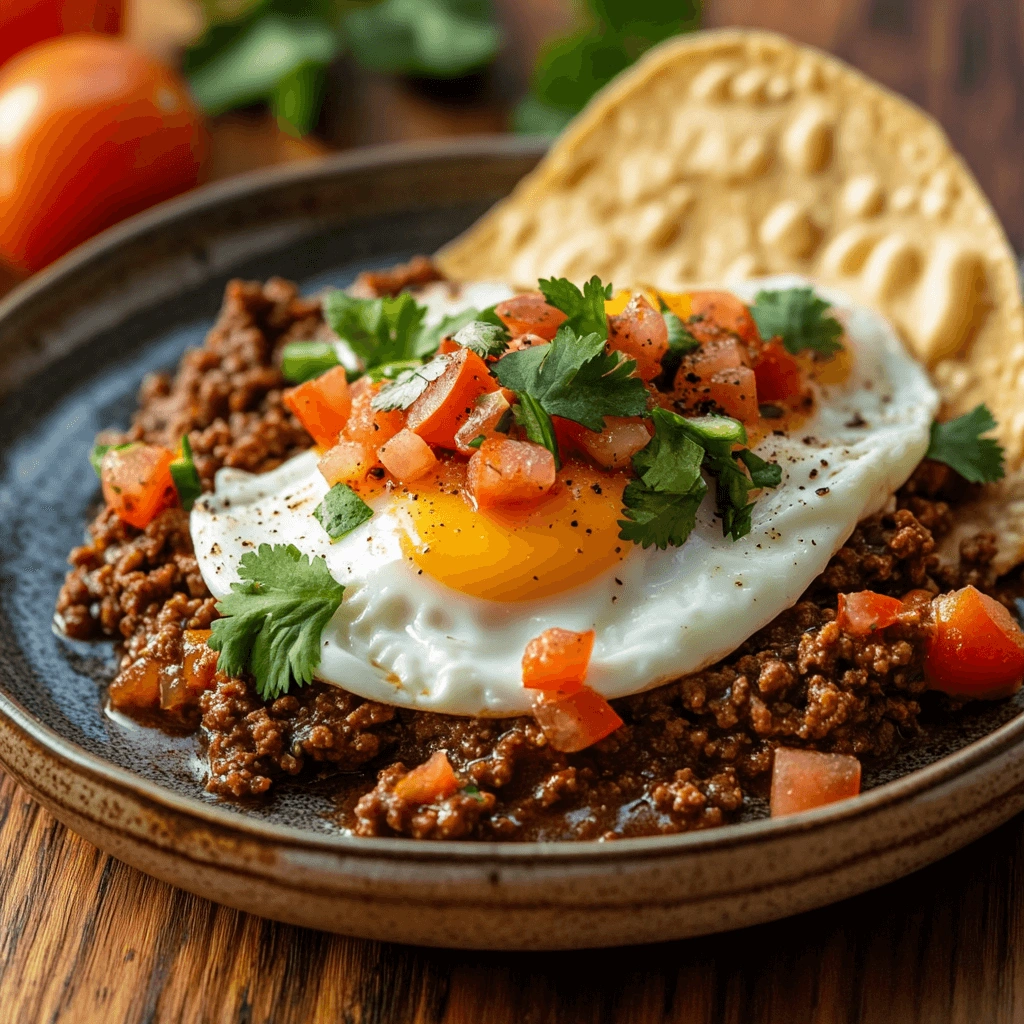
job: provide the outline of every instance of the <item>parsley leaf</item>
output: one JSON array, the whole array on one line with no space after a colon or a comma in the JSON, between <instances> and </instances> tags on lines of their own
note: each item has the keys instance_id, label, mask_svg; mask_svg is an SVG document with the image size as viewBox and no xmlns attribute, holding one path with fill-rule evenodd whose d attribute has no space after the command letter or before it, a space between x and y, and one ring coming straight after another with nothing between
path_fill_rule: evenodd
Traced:
<instances>
[{"instance_id":1,"label":"parsley leaf","mask_svg":"<svg viewBox=\"0 0 1024 1024\"><path fill-rule=\"evenodd\" d=\"M426 308L419 305L409 293L374 299L355 298L339 289L326 294L323 301L324 316L333 331L347 343L368 369L387 363L421 358L431 352L431 334L422 330Z\"/></svg>"},{"instance_id":2,"label":"parsley leaf","mask_svg":"<svg viewBox=\"0 0 1024 1024\"><path fill-rule=\"evenodd\" d=\"M996 421L987 406L980 404L971 411L955 419L942 423L933 423L931 429L931 440L925 457L947 464L970 483L989 483L1002 479L1005 472L1003 463L1004 451L996 440L979 436L997 427Z\"/></svg>"},{"instance_id":3,"label":"parsley leaf","mask_svg":"<svg viewBox=\"0 0 1024 1024\"><path fill-rule=\"evenodd\" d=\"M806 349L825 356L833 355L844 347L836 340L844 333L841 324L833 317L824 315L830 304L815 295L813 288L805 287L774 291L759 291L750 310L763 339L779 337L787 351L794 355Z\"/></svg>"},{"instance_id":4,"label":"parsley leaf","mask_svg":"<svg viewBox=\"0 0 1024 1024\"><path fill-rule=\"evenodd\" d=\"M293 678L298 686L310 683L321 658L321 632L341 603L344 587L333 579L323 558L303 556L294 545L260 545L258 551L243 554L238 572L242 582L231 584L231 593L216 604L223 617L214 622L208 646L220 652L218 669L235 677L250 671L255 678L258 695L267 701L287 693Z\"/></svg>"},{"instance_id":5,"label":"parsley leaf","mask_svg":"<svg viewBox=\"0 0 1024 1024\"><path fill-rule=\"evenodd\" d=\"M637 416L646 413L647 392L642 380L631 375L636 364L614 352L605 352L605 339L594 332L582 337L564 323L551 343L510 353L494 364L493 371L501 385L520 394L530 394L549 416L560 416L599 432L603 429L605 416Z\"/></svg>"},{"instance_id":6,"label":"parsley leaf","mask_svg":"<svg viewBox=\"0 0 1024 1024\"><path fill-rule=\"evenodd\" d=\"M171 462L169 469L183 509L190 512L195 501L203 491L198 472L194 464L192 451L188 436L183 434L181 442L181 454Z\"/></svg>"},{"instance_id":7,"label":"parsley leaf","mask_svg":"<svg viewBox=\"0 0 1024 1024\"><path fill-rule=\"evenodd\" d=\"M598 334L603 342L608 336L608 328L604 302L612 296L612 284L605 286L595 274L585 285L582 292L575 284L564 278L540 279L539 287L547 303L566 314L567 319L563 325L571 328L580 335Z\"/></svg>"},{"instance_id":8,"label":"parsley leaf","mask_svg":"<svg viewBox=\"0 0 1024 1024\"><path fill-rule=\"evenodd\" d=\"M449 363L448 357L443 354L436 357L429 363L404 370L389 384L384 386L371 400L371 407L379 411L388 411L398 409L407 409L426 389L428 384L440 377L447 370Z\"/></svg>"},{"instance_id":9,"label":"parsley leaf","mask_svg":"<svg viewBox=\"0 0 1024 1024\"><path fill-rule=\"evenodd\" d=\"M346 535L373 516L373 509L365 503L351 487L342 483L338 483L331 487L313 514L333 541Z\"/></svg>"},{"instance_id":10,"label":"parsley leaf","mask_svg":"<svg viewBox=\"0 0 1024 1024\"><path fill-rule=\"evenodd\" d=\"M483 321L473 320L457 331L453 337L454 342L463 347L470 349L483 358L499 356L507 349L509 338L509 334L504 325L499 327Z\"/></svg>"}]
</instances>

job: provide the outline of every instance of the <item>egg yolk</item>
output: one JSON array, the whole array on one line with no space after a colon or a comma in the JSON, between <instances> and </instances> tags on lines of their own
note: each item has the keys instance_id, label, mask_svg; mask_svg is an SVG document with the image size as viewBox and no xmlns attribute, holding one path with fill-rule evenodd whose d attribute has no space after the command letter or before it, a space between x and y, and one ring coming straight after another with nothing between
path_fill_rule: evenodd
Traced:
<instances>
[{"instance_id":1,"label":"egg yolk","mask_svg":"<svg viewBox=\"0 0 1024 1024\"><path fill-rule=\"evenodd\" d=\"M445 585L472 596L497 601L518 601L545 598L585 583L622 561L635 545L618 539L625 475L608 474L580 463L567 464L551 496L532 510L475 511L458 485L444 479L396 496L392 506L404 528L403 550L419 569Z\"/></svg>"}]
</instances>

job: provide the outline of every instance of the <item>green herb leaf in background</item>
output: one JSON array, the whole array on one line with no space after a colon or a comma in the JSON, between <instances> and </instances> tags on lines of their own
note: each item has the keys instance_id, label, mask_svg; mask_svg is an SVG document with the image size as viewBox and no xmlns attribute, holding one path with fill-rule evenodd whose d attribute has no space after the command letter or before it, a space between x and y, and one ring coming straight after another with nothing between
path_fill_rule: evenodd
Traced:
<instances>
[{"instance_id":1,"label":"green herb leaf in background","mask_svg":"<svg viewBox=\"0 0 1024 1024\"><path fill-rule=\"evenodd\" d=\"M431 342L425 339L423 324L426 308L418 305L412 295L403 292L397 296L374 299L355 298L340 290L332 290L325 295L323 301L324 316L332 330L345 341L368 369L388 363L420 358L428 353L424 350Z\"/></svg>"},{"instance_id":2,"label":"green herb leaf in background","mask_svg":"<svg viewBox=\"0 0 1024 1024\"><path fill-rule=\"evenodd\" d=\"M759 291L750 310L762 338L766 340L779 337L787 351L795 355L806 350L825 356L832 356L844 348L837 339L843 334L842 325L832 316L826 314L831 305L816 295L812 287L800 287L782 290Z\"/></svg>"}]
</instances>

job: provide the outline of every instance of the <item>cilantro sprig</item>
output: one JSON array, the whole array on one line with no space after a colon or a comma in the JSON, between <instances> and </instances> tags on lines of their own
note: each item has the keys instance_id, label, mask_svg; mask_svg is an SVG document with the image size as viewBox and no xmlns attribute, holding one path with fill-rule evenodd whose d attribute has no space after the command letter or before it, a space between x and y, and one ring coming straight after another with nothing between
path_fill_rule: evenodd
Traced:
<instances>
[{"instance_id":1,"label":"cilantro sprig","mask_svg":"<svg viewBox=\"0 0 1024 1024\"><path fill-rule=\"evenodd\" d=\"M1005 473L1003 448L995 439L981 437L998 425L986 405L980 404L971 411L955 419L942 423L934 422L931 427L930 443L925 457L947 464L970 483L990 483L1002 479Z\"/></svg>"},{"instance_id":2,"label":"cilantro sprig","mask_svg":"<svg viewBox=\"0 0 1024 1024\"><path fill-rule=\"evenodd\" d=\"M478 320L472 320L459 329L451 339L460 346L472 350L482 358L495 357L500 356L507 349L510 338L508 330L504 326Z\"/></svg>"},{"instance_id":3,"label":"cilantro sprig","mask_svg":"<svg viewBox=\"0 0 1024 1024\"><path fill-rule=\"evenodd\" d=\"M568 326L580 335L598 334L603 342L608 336L608 328L604 302L612 296L612 284L604 285L595 274L584 286L582 291L573 283L566 278L539 279L539 288L548 304L565 313L567 318L563 326Z\"/></svg>"},{"instance_id":4,"label":"cilantro sprig","mask_svg":"<svg viewBox=\"0 0 1024 1024\"><path fill-rule=\"evenodd\" d=\"M386 411L409 408L423 393L431 382L439 378L448 368L450 361L447 355L442 354L423 365L412 364L396 376L392 382L384 386L371 400L371 407L379 411Z\"/></svg>"},{"instance_id":5,"label":"cilantro sprig","mask_svg":"<svg viewBox=\"0 0 1024 1024\"><path fill-rule=\"evenodd\" d=\"M779 337L787 351L794 355L806 350L825 356L832 356L843 348L838 339L843 333L842 325L833 317L825 314L830 304L818 297L810 286L783 290L759 291L750 310L762 338L767 339Z\"/></svg>"},{"instance_id":6,"label":"cilantro sprig","mask_svg":"<svg viewBox=\"0 0 1024 1024\"><path fill-rule=\"evenodd\" d=\"M299 686L310 683L321 658L321 632L341 603L344 587L333 579L323 558L305 556L293 545L261 545L256 552L246 552L239 563L240 582L231 584L232 593L216 603L223 618L214 621L208 646L220 652L218 668L230 676L252 673L261 699L272 700L288 692L293 680Z\"/></svg>"},{"instance_id":7,"label":"cilantro sprig","mask_svg":"<svg viewBox=\"0 0 1024 1024\"><path fill-rule=\"evenodd\" d=\"M437 348L431 331L422 329L427 308L418 304L410 293L402 293L396 296L373 299L356 298L339 289L327 293L323 301L324 317L334 332L345 341L367 369L389 363L422 358Z\"/></svg>"},{"instance_id":8,"label":"cilantro sprig","mask_svg":"<svg viewBox=\"0 0 1024 1024\"><path fill-rule=\"evenodd\" d=\"M550 344L508 353L494 365L493 371L501 385L517 393L521 409L516 418L531 440L544 445L559 459L551 416L561 416L599 433L603 428L605 416L630 417L644 414L647 406L647 390L641 379L632 376L636 363L615 352L605 352L605 339L595 332L580 337L569 324L563 324Z\"/></svg>"}]
</instances>

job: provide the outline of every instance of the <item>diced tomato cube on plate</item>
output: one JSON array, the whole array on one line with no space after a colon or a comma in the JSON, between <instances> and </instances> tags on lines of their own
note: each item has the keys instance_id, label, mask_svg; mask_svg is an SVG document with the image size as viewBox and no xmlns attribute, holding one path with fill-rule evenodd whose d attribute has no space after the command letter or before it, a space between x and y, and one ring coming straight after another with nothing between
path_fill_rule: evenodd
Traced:
<instances>
[{"instance_id":1,"label":"diced tomato cube on plate","mask_svg":"<svg viewBox=\"0 0 1024 1024\"><path fill-rule=\"evenodd\" d=\"M422 477L436 467L438 460L430 446L420 437L405 427L378 449L378 459L387 471L401 483L411 482Z\"/></svg>"},{"instance_id":2,"label":"diced tomato cube on plate","mask_svg":"<svg viewBox=\"0 0 1024 1024\"><path fill-rule=\"evenodd\" d=\"M606 417L604 429L598 433L567 420L562 422L572 424L565 436L572 438L573 446L580 449L599 466L610 469L622 469L629 465L631 457L648 445L652 437L643 418Z\"/></svg>"},{"instance_id":3,"label":"diced tomato cube on plate","mask_svg":"<svg viewBox=\"0 0 1024 1024\"><path fill-rule=\"evenodd\" d=\"M904 607L904 601L870 591L862 591L838 595L837 623L844 632L856 636L865 636L894 624Z\"/></svg>"},{"instance_id":4,"label":"diced tomato cube on plate","mask_svg":"<svg viewBox=\"0 0 1024 1024\"><path fill-rule=\"evenodd\" d=\"M462 348L449 356L447 369L408 407L406 425L431 445L452 449L456 448L455 435L472 414L480 396L498 390L498 384L491 375L485 362L472 350Z\"/></svg>"},{"instance_id":5,"label":"diced tomato cube on plate","mask_svg":"<svg viewBox=\"0 0 1024 1024\"><path fill-rule=\"evenodd\" d=\"M351 389L348 384L344 367L337 366L318 377L314 378L284 392L283 401L299 420L317 444L327 447L336 442L349 417L352 405Z\"/></svg>"},{"instance_id":6,"label":"diced tomato cube on plate","mask_svg":"<svg viewBox=\"0 0 1024 1024\"><path fill-rule=\"evenodd\" d=\"M414 804L430 804L454 794L461 786L444 750L438 750L427 761L411 770L395 784L394 793L400 798Z\"/></svg>"},{"instance_id":7,"label":"diced tomato cube on plate","mask_svg":"<svg viewBox=\"0 0 1024 1024\"><path fill-rule=\"evenodd\" d=\"M505 325L513 337L524 334L534 334L548 341L553 339L558 329L567 318L565 313L548 304L540 292L528 292L513 297L498 304L495 308L495 312Z\"/></svg>"},{"instance_id":8,"label":"diced tomato cube on plate","mask_svg":"<svg viewBox=\"0 0 1024 1024\"><path fill-rule=\"evenodd\" d=\"M160 512L177 504L178 498L170 468L175 456L170 450L159 446L139 443L122 448L110 448L103 456L101 463L101 483L105 501L123 521L140 529L145 528Z\"/></svg>"},{"instance_id":9,"label":"diced tomato cube on plate","mask_svg":"<svg viewBox=\"0 0 1024 1024\"><path fill-rule=\"evenodd\" d=\"M755 376L753 371L745 366L734 369L721 371L712 375L707 388L707 396L714 406L720 409L727 415L749 425L757 422L760 416Z\"/></svg>"},{"instance_id":10,"label":"diced tomato cube on plate","mask_svg":"<svg viewBox=\"0 0 1024 1024\"><path fill-rule=\"evenodd\" d=\"M622 720L608 702L599 693L585 686L570 695L560 695L554 698L543 696L536 699L533 706L534 717L551 746L556 750L568 753L577 752L595 744L609 735L622 725Z\"/></svg>"},{"instance_id":11,"label":"diced tomato cube on plate","mask_svg":"<svg viewBox=\"0 0 1024 1024\"><path fill-rule=\"evenodd\" d=\"M848 755L780 747L775 750L771 784L770 808L772 817L794 814L855 796L860 793L861 767L858 759Z\"/></svg>"},{"instance_id":12,"label":"diced tomato cube on plate","mask_svg":"<svg viewBox=\"0 0 1024 1024\"><path fill-rule=\"evenodd\" d=\"M495 427L510 408L510 401L502 389L479 396L472 411L455 435L455 444L458 451L466 455L471 455L480 445L471 446L471 442L475 441L482 436L485 440L498 435Z\"/></svg>"},{"instance_id":13,"label":"diced tomato cube on plate","mask_svg":"<svg viewBox=\"0 0 1024 1024\"><path fill-rule=\"evenodd\" d=\"M384 382L374 382L364 376L355 381L351 387L352 403L350 415L344 429L344 437L348 440L358 442L375 450L405 427L405 414L400 410L377 410L372 407L372 400L384 386Z\"/></svg>"},{"instance_id":14,"label":"diced tomato cube on plate","mask_svg":"<svg viewBox=\"0 0 1024 1024\"><path fill-rule=\"evenodd\" d=\"M318 466L327 483L331 486L337 483L354 484L364 480L370 471L377 463L376 453L367 445L355 441L341 440L326 452L319 461Z\"/></svg>"},{"instance_id":15,"label":"diced tomato cube on plate","mask_svg":"<svg viewBox=\"0 0 1024 1024\"><path fill-rule=\"evenodd\" d=\"M608 346L637 361L636 375L649 382L661 372L661 361L668 349L668 332L664 317L643 295L636 295L621 313L608 319L609 333Z\"/></svg>"},{"instance_id":16,"label":"diced tomato cube on plate","mask_svg":"<svg viewBox=\"0 0 1024 1024\"><path fill-rule=\"evenodd\" d=\"M705 342L720 338L725 334L733 334L750 346L760 342L757 326L746 305L737 297L729 292L715 291L697 291L689 294L691 315L686 321L686 325L691 334L700 341Z\"/></svg>"},{"instance_id":17,"label":"diced tomato cube on plate","mask_svg":"<svg viewBox=\"0 0 1024 1024\"><path fill-rule=\"evenodd\" d=\"M546 448L531 442L499 438L484 441L470 459L467 469L467 483L479 509L529 506L543 500L555 483L556 472L553 454Z\"/></svg>"},{"instance_id":18,"label":"diced tomato cube on plate","mask_svg":"<svg viewBox=\"0 0 1024 1024\"><path fill-rule=\"evenodd\" d=\"M593 649L595 637L594 630L579 632L558 628L548 628L527 644L522 661L523 685L527 688L568 695L582 688Z\"/></svg>"},{"instance_id":19,"label":"diced tomato cube on plate","mask_svg":"<svg viewBox=\"0 0 1024 1024\"><path fill-rule=\"evenodd\" d=\"M957 697L979 699L999 699L1017 691L1024 677L1024 634L1008 610L1001 603L969 586L952 593L941 595L932 602L935 630L925 662L925 672L931 687Z\"/></svg>"}]
</instances>

